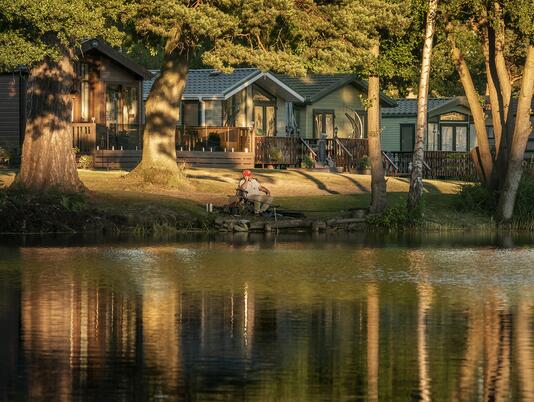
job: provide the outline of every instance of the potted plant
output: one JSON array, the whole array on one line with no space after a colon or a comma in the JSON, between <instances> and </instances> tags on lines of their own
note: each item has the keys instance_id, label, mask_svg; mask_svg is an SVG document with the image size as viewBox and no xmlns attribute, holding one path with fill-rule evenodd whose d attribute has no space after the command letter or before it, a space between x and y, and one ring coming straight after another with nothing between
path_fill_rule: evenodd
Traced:
<instances>
[{"instance_id":1,"label":"potted plant","mask_svg":"<svg viewBox=\"0 0 534 402\"><path fill-rule=\"evenodd\" d=\"M303 168L310 169L314 167L314 162L312 158L308 155L304 155L303 159L302 160L301 165Z\"/></svg>"},{"instance_id":2,"label":"potted plant","mask_svg":"<svg viewBox=\"0 0 534 402\"><path fill-rule=\"evenodd\" d=\"M369 175L371 174L370 165L369 159L367 155L364 155L358 162L358 166L357 164L358 172L361 174Z\"/></svg>"},{"instance_id":3,"label":"potted plant","mask_svg":"<svg viewBox=\"0 0 534 402\"><path fill-rule=\"evenodd\" d=\"M280 161L282 158L282 151L278 148L271 148L269 151L269 161L272 163L268 165L268 168L272 168L274 167L273 165Z\"/></svg>"},{"instance_id":4,"label":"potted plant","mask_svg":"<svg viewBox=\"0 0 534 402\"><path fill-rule=\"evenodd\" d=\"M9 151L6 148L0 147L0 166L9 166L10 161L11 159L11 155Z\"/></svg>"}]
</instances>

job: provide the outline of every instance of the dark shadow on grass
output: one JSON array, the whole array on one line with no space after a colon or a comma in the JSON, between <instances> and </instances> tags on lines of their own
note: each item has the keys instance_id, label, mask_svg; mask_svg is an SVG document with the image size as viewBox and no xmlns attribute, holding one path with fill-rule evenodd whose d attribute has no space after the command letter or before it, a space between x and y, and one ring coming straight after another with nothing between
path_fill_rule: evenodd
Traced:
<instances>
[{"instance_id":1,"label":"dark shadow on grass","mask_svg":"<svg viewBox=\"0 0 534 402\"><path fill-rule=\"evenodd\" d=\"M229 181L213 176L207 175L192 175L189 174L188 173L187 178L191 179L204 180L208 180L220 182L225 183L229 183ZM239 180L236 180L236 184L238 181Z\"/></svg>"},{"instance_id":2,"label":"dark shadow on grass","mask_svg":"<svg viewBox=\"0 0 534 402\"><path fill-rule=\"evenodd\" d=\"M428 192L432 193L436 193L441 194L442 192L439 188L432 184L427 181L427 179L424 179L424 187ZM409 178L401 177L395 177L396 180L407 183L408 185L410 184L410 180Z\"/></svg>"},{"instance_id":3,"label":"dark shadow on grass","mask_svg":"<svg viewBox=\"0 0 534 402\"><path fill-rule=\"evenodd\" d=\"M307 179L311 181L316 184L316 185L319 189L327 192L330 194L340 194L340 193L334 190L328 189L324 183L313 176L304 172L300 171L295 171L295 173L297 173L303 176Z\"/></svg>"},{"instance_id":4,"label":"dark shadow on grass","mask_svg":"<svg viewBox=\"0 0 534 402\"><path fill-rule=\"evenodd\" d=\"M336 174L336 176L342 177L353 183L360 191L367 193L369 192L369 190L359 182L355 179L351 177L341 174Z\"/></svg>"}]
</instances>

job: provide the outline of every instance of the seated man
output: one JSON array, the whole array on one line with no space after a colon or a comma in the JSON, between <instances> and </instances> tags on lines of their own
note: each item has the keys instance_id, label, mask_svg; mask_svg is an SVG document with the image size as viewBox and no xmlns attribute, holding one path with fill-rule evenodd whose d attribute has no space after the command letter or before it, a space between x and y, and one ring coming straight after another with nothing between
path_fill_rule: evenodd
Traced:
<instances>
[{"instance_id":1,"label":"seated man","mask_svg":"<svg viewBox=\"0 0 534 402\"><path fill-rule=\"evenodd\" d=\"M270 191L259 183L256 179L252 177L252 172L249 170L243 170L243 177L239 183L238 188L244 191L244 196L249 200L254 202L254 210L255 214L259 214L266 211L272 203L272 199Z\"/></svg>"}]
</instances>

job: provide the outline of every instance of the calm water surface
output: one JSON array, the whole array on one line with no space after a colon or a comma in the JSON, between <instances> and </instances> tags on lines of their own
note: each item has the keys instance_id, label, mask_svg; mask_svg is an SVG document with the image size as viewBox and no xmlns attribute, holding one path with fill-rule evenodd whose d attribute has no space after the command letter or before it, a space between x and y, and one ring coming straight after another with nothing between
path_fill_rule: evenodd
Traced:
<instances>
[{"instance_id":1,"label":"calm water surface","mask_svg":"<svg viewBox=\"0 0 534 402\"><path fill-rule=\"evenodd\" d=\"M0 243L0 401L37 400L63 401L77 400L308 401L534 401L534 248L529 240L514 243L511 239L433 238L409 240L300 238L251 239L244 237L219 241L190 239L161 243L91 243L85 246L55 241L30 245L18 242Z\"/></svg>"}]
</instances>

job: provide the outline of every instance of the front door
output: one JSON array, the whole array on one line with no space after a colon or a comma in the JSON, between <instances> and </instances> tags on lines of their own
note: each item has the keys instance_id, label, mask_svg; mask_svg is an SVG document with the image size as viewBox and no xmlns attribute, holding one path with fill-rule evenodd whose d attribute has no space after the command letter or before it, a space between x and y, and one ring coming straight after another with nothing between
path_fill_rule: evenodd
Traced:
<instances>
[{"instance_id":1,"label":"front door","mask_svg":"<svg viewBox=\"0 0 534 402\"><path fill-rule=\"evenodd\" d=\"M401 152L414 152L415 129L415 125L411 124L402 124L400 128L401 128L401 142L400 146Z\"/></svg>"},{"instance_id":2,"label":"front door","mask_svg":"<svg viewBox=\"0 0 534 402\"><path fill-rule=\"evenodd\" d=\"M334 126L335 116L333 111L319 111L315 110L313 114L314 118L314 138L321 138L322 135L326 135L326 138L334 138Z\"/></svg>"}]
</instances>

